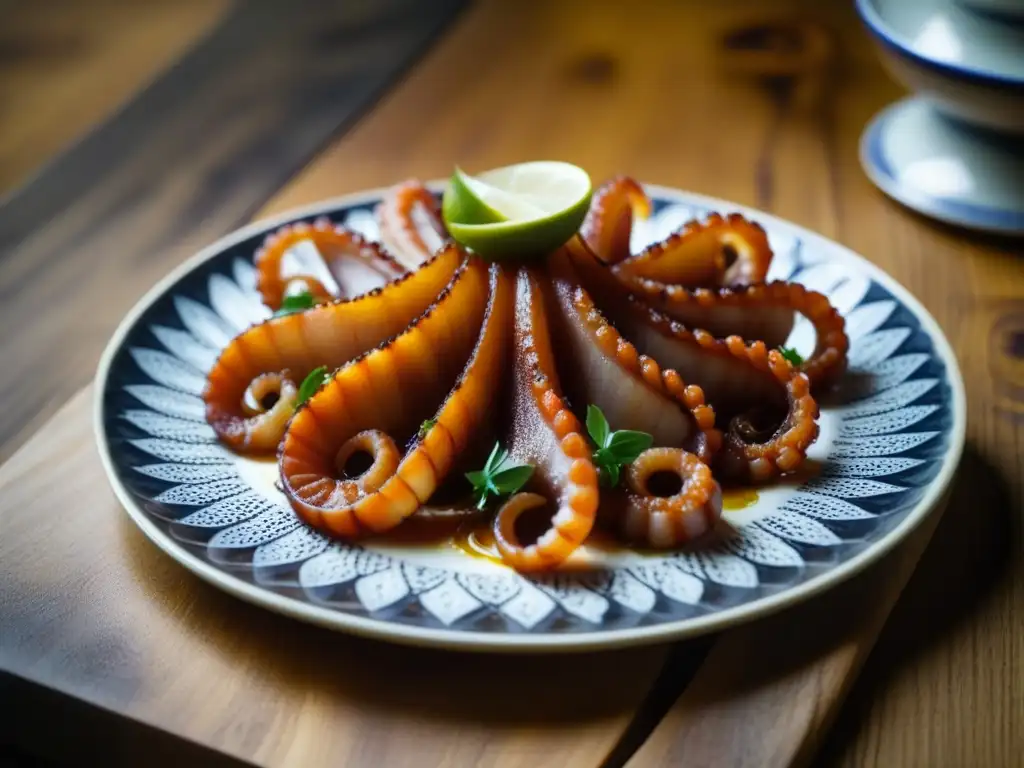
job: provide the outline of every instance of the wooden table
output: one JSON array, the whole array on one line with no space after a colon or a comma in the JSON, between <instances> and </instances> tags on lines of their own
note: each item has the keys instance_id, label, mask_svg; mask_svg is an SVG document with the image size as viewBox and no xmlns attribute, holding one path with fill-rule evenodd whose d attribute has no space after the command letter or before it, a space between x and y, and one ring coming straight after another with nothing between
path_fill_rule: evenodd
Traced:
<instances>
[{"instance_id":1,"label":"wooden table","mask_svg":"<svg viewBox=\"0 0 1024 768\"><path fill-rule=\"evenodd\" d=\"M937 225L890 202L868 183L857 164L857 140L868 118L901 92L883 73L848 3L759 2L477 2L457 16L400 2L330 9L268 2L84 2L6 3L0 38L0 191L0 324L4 329L0 376L0 489L0 692L16 705L4 708L0 760L33 766L37 757L73 764L224 764L388 766L751 766L796 764L906 766L1012 766L1024 752L1024 256L1020 243L979 237ZM119 514L92 449L86 392L61 405L89 382L100 350L121 316L151 284L181 259L251 216L409 176L444 177L455 162L474 170L542 156L575 161L599 179L620 172L757 206L831 236L875 261L922 299L957 349L969 394L969 445L947 510L919 564L937 518L890 557L829 597L708 641L581 658L503 661L394 649L294 624L219 594L164 558ZM444 32L398 83L397 72L442 27ZM366 83L367 72L389 68L384 98ZM85 481L63 489L60 477L70 472Z\"/></svg>"}]
</instances>

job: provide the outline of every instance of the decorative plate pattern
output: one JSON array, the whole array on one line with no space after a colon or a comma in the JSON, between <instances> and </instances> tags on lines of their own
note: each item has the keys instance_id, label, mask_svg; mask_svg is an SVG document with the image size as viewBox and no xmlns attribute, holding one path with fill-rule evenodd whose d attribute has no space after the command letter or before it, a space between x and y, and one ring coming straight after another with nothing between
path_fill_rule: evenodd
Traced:
<instances>
[{"instance_id":1,"label":"decorative plate pattern","mask_svg":"<svg viewBox=\"0 0 1024 768\"><path fill-rule=\"evenodd\" d=\"M964 442L963 388L954 359L933 320L892 280L833 242L756 211L743 211L764 224L776 253L772 276L798 281L827 295L844 315L851 338L850 369L837 392L822 404L821 436L809 455L821 470L802 482L763 489L753 507L726 513L737 535L710 548L662 555L615 554L601 571L528 578L493 563L438 550L359 546L332 542L299 521L275 486L276 464L242 459L219 445L205 421L201 393L207 371L233 335L270 314L258 299L251 257L266 231L287 221L324 214L373 238L376 233L371 211L379 196L369 192L250 227L212 246L155 288L126 319L108 347L98 376L97 429L101 453L115 489L131 516L154 542L190 569L232 593L290 615L353 632L409 642L494 650L579 649L683 637L754 617L839 582L890 547L929 512L947 484ZM651 187L655 214L634 232L636 248L662 238L685 221L711 210L745 210L724 202ZM798 323L790 343L809 349L811 328Z\"/></svg>"}]
</instances>

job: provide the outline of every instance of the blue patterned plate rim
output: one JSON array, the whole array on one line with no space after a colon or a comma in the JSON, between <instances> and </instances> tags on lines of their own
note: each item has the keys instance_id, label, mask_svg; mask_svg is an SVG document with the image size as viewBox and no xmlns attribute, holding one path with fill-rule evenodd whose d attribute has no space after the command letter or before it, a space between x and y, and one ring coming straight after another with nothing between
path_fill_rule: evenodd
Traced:
<instances>
[{"instance_id":1,"label":"blue patterned plate rim","mask_svg":"<svg viewBox=\"0 0 1024 768\"><path fill-rule=\"evenodd\" d=\"M349 612L279 592L243 578L200 557L159 525L123 480L110 435L115 416L106 405L112 381L128 338L150 310L191 274L239 244L292 221L369 207L382 198L383 188L336 197L259 220L218 240L181 264L144 295L115 330L98 364L94 405L94 428L102 464L116 495L131 519L156 546L202 579L239 598L293 618L356 635L414 645L487 652L575 652L671 641L717 631L770 614L837 586L889 552L938 507L951 482L963 450L966 427L965 391L955 355L937 323L920 303L894 279L847 248L809 230L756 209L719 199L655 185L644 185L657 207L696 211L737 211L761 223L770 234L793 240L797 262L790 274L826 274L834 266L849 268L847 283L868 282L859 302L875 292L884 298L850 307L865 323L865 360L883 355L874 375L884 367L891 386L847 403L847 419L835 422L850 434L838 433L848 447L828 456L859 456L856 446L894 436L916 445L939 434L945 445L925 451L926 458L839 459L838 464L855 470L802 485L791 497L807 497L822 509L813 514L834 524L832 529L808 517L813 536L784 527L790 523L772 513L744 528L778 551L797 553L797 570L818 571L801 581L777 587L757 580L760 571L786 570L787 562L758 560L757 545L740 542L746 557L717 553L745 566L741 573L755 572L753 586L765 593L752 599L723 599L713 611L700 602L708 592L679 596L700 576L714 594L729 594L730 580L708 581L713 561L702 565L690 555L652 565L650 571L661 568L675 579L671 590L641 564L615 569L602 584L537 583L529 587L553 605L545 619L534 624L501 606L503 622L516 630L457 628L462 619L450 617L449 593L437 595L451 584L475 602L474 615L498 616L497 604L454 583L462 576L445 575L441 584L419 594L423 603L384 618ZM883 520L886 505L870 513L841 498L849 488L879 493L904 492L906 511L876 539L841 539L833 530L858 523L857 518ZM873 459L920 484L915 487L896 486L869 479ZM702 609L677 619L660 607L648 615L616 580L636 586L633 592L654 605ZM589 614L565 595L578 587L578 593L601 599L605 607L600 614ZM851 557L834 563L812 559L834 543L850 546ZM919 326L916 333L904 328L879 329L895 311ZM900 434L912 418L923 424L941 417L936 432ZM923 365L942 378L909 378ZM892 356L920 341L926 351ZM826 258L800 261L802 251L826 254ZM933 405L908 405L926 391ZM602 616L616 614L616 626L601 627ZM437 568L415 569L418 577L430 579ZM434 615L423 618L430 594ZM444 180L429 183L434 192L443 189ZM408 567L396 559L386 571ZM902 447L879 455L908 453Z\"/></svg>"}]
</instances>

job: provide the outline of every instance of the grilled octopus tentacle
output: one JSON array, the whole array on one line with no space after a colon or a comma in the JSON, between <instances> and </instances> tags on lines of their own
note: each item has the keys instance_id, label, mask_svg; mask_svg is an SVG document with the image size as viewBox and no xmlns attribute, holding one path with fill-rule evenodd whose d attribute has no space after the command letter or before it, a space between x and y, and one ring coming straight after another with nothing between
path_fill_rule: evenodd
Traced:
<instances>
[{"instance_id":1,"label":"grilled octopus tentacle","mask_svg":"<svg viewBox=\"0 0 1024 768\"><path fill-rule=\"evenodd\" d=\"M776 282L718 290L701 288L690 290L680 285L670 285L644 278L638 278L615 271L624 286L652 307L692 328L701 328L718 337L737 335L749 341L760 340L770 347L777 347L785 343L792 329L795 313L800 313L810 321L816 332L815 350L798 368L807 375L816 390L831 386L845 371L849 346L844 319L822 294L807 289L798 283Z\"/></svg>"},{"instance_id":2,"label":"grilled octopus tentacle","mask_svg":"<svg viewBox=\"0 0 1024 768\"><path fill-rule=\"evenodd\" d=\"M723 450L714 463L730 479L762 482L778 474L791 471L803 461L807 449L817 436L817 405L811 397L806 377L795 372L779 351L769 351L761 340L748 345L737 335L722 340L703 330L691 330L629 294L578 240L567 249L585 286L593 290L622 332L638 348L698 387L714 409L717 423L726 430ZM757 420L757 430L741 428ZM668 444L656 438L656 445Z\"/></svg>"},{"instance_id":3,"label":"grilled octopus tentacle","mask_svg":"<svg viewBox=\"0 0 1024 768\"><path fill-rule=\"evenodd\" d=\"M626 474L627 494L624 514L619 518L619 530L627 540L658 548L675 547L699 538L713 529L722 513L722 492L709 467L694 455L677 448L652 448L641 454L628 468Z\"/></svg>"},{"instance_id":4,"label":"grilled octopus tentacle","mask_svg":"<svg viewBox=\"0 0 1024 768\"><path fill-rule=\"evenodd\" d=\"M634 218L647 218L652 205L642 187L633 179L623 176L605 183L595 192L580 234L599 259L609 264L619 264L628 274L692 287L738 285L762 282L766 279L773 255L764 230L757 224L736 213L724 217L716 213L710 214L704 222L691 221L663 242L649 247L640 254L633 255L629 249Z\"/></svg>"},{"instance_id":5,"label":"grilled octopus tentacle","mask_svg":"<svg viewBox=\"0 0 1024 768\"><path fill-rule=\"evenodd\" d=\"M500 380L511 313L511 283L500 267L472 258L466 261L435 304L398 336L343 367L295 415L285 437L279 462L283 488L295 512L311 525L346 539L389 530L408 518L428 500L451 469L455 459L492 414ZM347 466L354 449L369 453L370 469ZM404 456L399 455L394 437L414 436ZM434 420L420 425L432 413Z\"/></svg>"},{"instance_id":6,"label":"grilled octopus tentacle","mask_svg":"<svg viewBox=\"0 0 1024 768\"><path fill-rule=\"evenodd\" d=\"M631 290L652 306L693 328L701 328L717 336L739 335L750 341L761 340L772 348L784 344L792 330L795 312L801 313L814 325L818 340L813 354L801 366L816 390L832 385L844 371L849 344L842 318L823 295L808 291L799 285L781 282L764 285L773 255L764 228L739 214L711 214L702 222L692 221L662 243L654 244L636 256L622 255L622 242L628 243L632 218L628 215L630 196L642 191L632 180L620 178L602 187L588 211L588 226L580 231L585 242L600 260L613 265L614 274ZM606 234L613 230L617 233L614 238Z\"/></svg>"},{"instance_id":7,"label":"grilled octopus tentacle","mask_svg":"<svg viewBox=\"0 0 1024 768\"><path fill-rule=\"evenodd\" d=\"M713 287L746 285L763 282L766 278L773 256L766 234L762 227L735 212L724 216L711 212L703 222L691 221L664 241L650 246L640 253L618 263L617 273L691 287Z\"/></svg>"},{"instance_id":8,"label":"grilled octopus tentacle","mask_svg":"<svg viewBox=\"0 0 1024 768\"><path fill-rule=\"evenodd\" d=\"M705 393L678 371L651 355L644 354L611 325L596 304L576 269L569 251L580 243L576 238L549 258L553 304L557 309L559 340L573 371L569 393L581 409L590 404L597 405L616 429L638 430L651 434L656 445L685 447L708 462L721 445L721 435L715 428L715 413L705 402Z\"/></svg>"},{"instance_id":9,"label":"grilled octopus tentacle","mask_svg":"<svg viewBox=\"0 0 1024 768\"><path fill-rule=\"evenodd\" d=\"M648 218L652 204L640 184L628 177L620 176L605 183L593 193L589 210L580 230L581 235L600 258L607 263L616 263L630 257L630 239L634 218Z\"/></svg>"},{"instance_id":10,"label":"grilled octopus tentacle","mask_svg":"<svg viewBox=\"0 0 1024 768\"><path fill-rule=\"evenodd\" d=\"M255 262L258 272L257 286L264 304L273 310L279 309L284 297L292 291L307 291L319 300L351 298L382 286L405 273L406 269L383 251L379 245L365 241L361 236L322 217L312 223L302 222L286 225L267 236L262 246L255 254ZM299 256L291 249L308 244L313 249Z\"/></svg>"},{"instance_id":11,"label":"grilled octopus tentacle","mask_svg":"<svg viewBox=\"0 0 1024 768\"><path fill-rule=\"evenodd\" d=\"M236 450L246 453L270 452L276 449L294 409L295 389L311 371L320 366L333 370L402 330L428 307L451 279L464 255L452 245L416 271L352 300L339 300L298 313L269 319L244 331L225 348L209 373L204 392L207 419L220 439ZM252 391L258 380L261 391L257 397ZM271 381L276 387L276 401L270 387Z\"/></svg>"},{"instance_id":12,"label":"grilled octopus tentacle","mask_svg":"<svg viewBox=\"0 0 1024 768\"><path fill-rule=\"evenodd\" d=\"M379 227L381 240L390 253L406 267L413 269L428 259L449 237L441 217L439 205L433 194L417 180L409 180L391 188L377 207L375 213Z\"/></svg>"},{"instance_id":13,"label":"grilled octopus tentacle","mask_svg":"<svg viewBox=\"0 0 1024 768\"><path fill-rule=\"evenodd\" d=\"M591 459L591 451L579 422L562 397L554 359L540 275L529 267L518 271L515 309L512 414L508 451L519 461L535 465L536 469L527 491L512 496L500 509L494 524L496 544L505 562L520 571L535 571L553 568L570 556L585 540L593 527L599 499L598 475ZM555 508L545 530L532 542L525 542L517 524L525 512L548 507L550 502Z\"/></svg>"}]
</instances>

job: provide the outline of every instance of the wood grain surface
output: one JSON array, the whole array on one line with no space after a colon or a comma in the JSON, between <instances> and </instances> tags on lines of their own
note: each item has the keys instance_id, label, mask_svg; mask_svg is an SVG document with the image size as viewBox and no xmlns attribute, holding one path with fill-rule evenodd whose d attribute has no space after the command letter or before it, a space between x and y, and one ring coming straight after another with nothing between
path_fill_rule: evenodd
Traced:
<instances>
[{"instance_id":1,"label":"wood grain surface","mask_svg":"<svg viewBox=\"0 0 1024 768\"><path fill-rule=\"evenodd\" d=\"M107 0L46 0L42 2L0 2L3 22L0 26L0 196L25 181L60 150L107 117L212 28L229 7L229 0L183 0L179 2Z\"/></svg>"},{"instance_id":2,"label":"wood grain surface","mask_svg":"<svg viewBox=\"0 0 1024 768\"><path fill-rule=\"evenodd\" d=\"M945 515L842 711L838 707L927 538L927 529L881 565L833 595L719 640L692 682L673 668L656 689L659 701L682 694L628 765L784 765L809 761L836 766L1013 766L1024 751L1024 259L1020 243L980 237L932 223L887 200L866 181L855 150L866 120L902 92L886 77L848 4L780 0L767 13L760 2L532 3L478 2L385 100L266 203L260 214L409 176L444 177L456 161L471 170L545 156L580 163L598 180L616 172L755 205L831 236L879 264L925 302L957 350L969 392L969 445ZM600 672L583 660L522 667L530 683L500 696L485 666L470 667L471 682L434 675L443 655L398 656L381 647L284 623L202 586L155 551L121 517L88 448L82 401L75 404L1 471L3 546L55 536L65 560L42 567L22 545L0 558L13 598L2 601L4 626L19 626L16 661L22 673L178 734L197 729L214 749L271 765L325 756L323 740L355 765L397 764L410 746L424 765L620 765L641 742L661 711L646 698L640 725L630 718L668 658L663 648L605 660ZM8 453L91 373L98 352L125 307L180 258L220 233L226 218L208 224L189 203L196 184L182 169L179 182L81 251L66 248L69 236L100 208L88 199L62 216L59 231L35 235L62 261L35 268L40 251L22 247L0 260L0 323L7 327L39 305L49 309L17 338L5 337L0 385L20 406L0 419L0 437ZM99 530L114 546L96 542L49 480L52 445L61 445ZM209 732L184 675L194 654L204 675L225 682L208 706L239 707L238 725ZM559 684L586 680L587 699L576 701L558 687L550 710L544 683L560 673ZM380 688L372 666L396 665L410 685ZM161 246L138 260L137 232L159 234ZM166 211L191 225L161 227ZM673 653L686 659L704 649L684 646ZM115 276L122 298L108 299Z\"/></svg>"},{"instance_id":3,"label":"wood grain surface","mask_svg":"<svg viewBox=\"0 0 1024 768\"><path fill-rule=\"evenodd\" d=\"M667 768L680 765L744 767L806 765L814 756L838 713L838 707L873 645L883 623L932 536L946 503L941 506L896 552L846 584L803 605L723 635L668 713L626 764L626 768Z\"/></svg>"}]
</instances>

